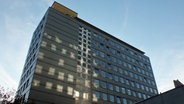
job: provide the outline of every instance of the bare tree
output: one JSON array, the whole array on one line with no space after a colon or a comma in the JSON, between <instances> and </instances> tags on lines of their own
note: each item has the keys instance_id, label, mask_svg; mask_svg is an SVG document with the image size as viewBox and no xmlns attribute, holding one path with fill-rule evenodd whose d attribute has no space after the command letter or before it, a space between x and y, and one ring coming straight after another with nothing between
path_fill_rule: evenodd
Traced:
<instances>
[{"instance_id":1,"label":"bare tree","mask_svg":"<svg viewBox=\"0 0 184 104\"><path fill-rule=\"evenodd\" d=\"M11 89L7 88L5 89L4 87L0 86L0 102L5 104L9 104L14 102L14 99L16 91L15 89Z\"/></svg>"}]
</instances>

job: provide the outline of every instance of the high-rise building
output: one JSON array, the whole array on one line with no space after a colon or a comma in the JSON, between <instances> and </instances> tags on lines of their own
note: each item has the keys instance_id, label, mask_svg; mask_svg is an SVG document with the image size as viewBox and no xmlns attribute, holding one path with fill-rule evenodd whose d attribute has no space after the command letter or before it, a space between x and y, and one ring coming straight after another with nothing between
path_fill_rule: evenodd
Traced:
<instances>
[{"instance_id":1,"label":"high-rise building","mask_svg":"<svg viewBox=\"0 0 184 104\"><path fill-rule=\"evenodd\" d=\"M133 103L150 97L158 93L149 57L145 56L144 52L115 37L96 27L77 17L77 13L58 3L54 2L52 6L49 8L34 32L23 70L17 93L21 99L22 102L28 102L36 104L111 104L133 104Z\"/></svg>"}]
</instances>

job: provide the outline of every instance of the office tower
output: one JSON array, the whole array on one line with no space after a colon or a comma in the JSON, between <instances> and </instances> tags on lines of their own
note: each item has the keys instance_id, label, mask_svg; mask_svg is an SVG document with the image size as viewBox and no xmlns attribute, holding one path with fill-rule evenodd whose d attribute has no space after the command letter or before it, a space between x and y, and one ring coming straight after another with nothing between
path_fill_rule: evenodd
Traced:
<instances>
[{"instance_id":1,"label":"office tower","mask_svg":"<svg viewBox=\"0 0 184 104\"><path fill-rule=\"evenodd\" d=\"M131 104L157 94L157 89L149 58L143 54L144 52L115 37L96 27L77 17L77 13L67 8L56 2L51 6L47 11L33 34L32 40L30 46L24 67L17 93L20 97L22 102L25 102L39 104L51 104L49 103L58 104Z\"/></svg>"}]
</instances>

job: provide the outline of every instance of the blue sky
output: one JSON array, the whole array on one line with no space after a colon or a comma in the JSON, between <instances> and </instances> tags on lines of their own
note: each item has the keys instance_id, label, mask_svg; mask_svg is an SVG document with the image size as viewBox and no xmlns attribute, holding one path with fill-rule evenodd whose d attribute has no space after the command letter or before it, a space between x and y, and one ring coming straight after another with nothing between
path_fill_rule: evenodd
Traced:
<instances>
[{"instance_id":1,"label":"blue sky","mask_svg":"<svg viewBox=\"0 0 184 104\"><path fill-rule=\"evenodd\" d=\"M184 83L184 15L184 1L182 0L78 0L55 0L78 13L79 18L81 18L86 21L103 30L128 43L142 50L149 56L151 61L159 92L163 92L168 90L174 88L172 80L177 79ZM11 88L17 88L24 63L33 32L49 6L51 6L54 0L5 0L0 3L0 70L1 75L0 78L0 85Z\"/></svg>"}]
</instances>

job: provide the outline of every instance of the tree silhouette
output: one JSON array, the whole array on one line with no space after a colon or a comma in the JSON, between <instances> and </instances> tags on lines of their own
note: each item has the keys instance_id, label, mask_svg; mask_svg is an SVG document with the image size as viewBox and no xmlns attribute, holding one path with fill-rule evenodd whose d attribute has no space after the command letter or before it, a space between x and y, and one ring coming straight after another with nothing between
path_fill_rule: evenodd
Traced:
<instances>
[{"instance_id":1,"label":"tree silhouette","mask_svg":"<svg viewBox=\"0 0 184 104\"><path fill-rule=\"evenodd\" d=\"M5 89L4 87L0 86L0 102L4 103L5 104L9 104L14 102L14 99L16 91L15 89L8 89L10 88Z\"/></svg>"}]
</instances>

